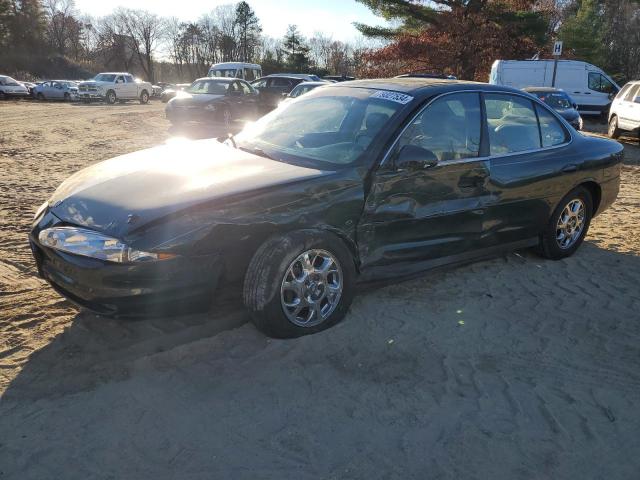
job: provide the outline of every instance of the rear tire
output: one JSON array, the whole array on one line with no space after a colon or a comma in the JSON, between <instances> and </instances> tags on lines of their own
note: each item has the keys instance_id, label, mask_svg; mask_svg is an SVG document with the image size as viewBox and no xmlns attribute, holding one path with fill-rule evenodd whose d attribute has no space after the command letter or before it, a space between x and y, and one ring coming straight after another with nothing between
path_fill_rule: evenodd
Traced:
<instances>
[{"instance_id":1,"label":"rear tire","mask_svg":"<svg viewBox=\"0 0 640 480\"><path fill-rule=\"evenodd\" d=\"M256 327L268 336L279 338L293 338L322 331L338 323L346 314L354 295L356 272L352 254L342 241L331 234L315 231L305 230L268 239L255 253L246 272L243 291L244 303Z\"/></svg>"},{"instance_id":2,"label":"rear tire","mask_svg":"<svg viewBox=\"0 0 640 480\"><path fill-rule=\"evenodd\" d=\"M621 132L618 126L618 120L616 115L614 115L610 118L609 122L608 131L608 136L613 139L618 139L620 136Z\"/></svg>"},{"instance_id":3,"label":"rear tire","mask_svg":"<svg viewBox=\"0 0 640 480\"><path fill-rule=\"evenodd\" d=\"M559 203L541 236L538 252L543 257L554 260L559 260L573 255L581 245L588 231L593 213L593 200L590 192L585 187L578 187L567 194Z\"/></svg>"}]
</instances>

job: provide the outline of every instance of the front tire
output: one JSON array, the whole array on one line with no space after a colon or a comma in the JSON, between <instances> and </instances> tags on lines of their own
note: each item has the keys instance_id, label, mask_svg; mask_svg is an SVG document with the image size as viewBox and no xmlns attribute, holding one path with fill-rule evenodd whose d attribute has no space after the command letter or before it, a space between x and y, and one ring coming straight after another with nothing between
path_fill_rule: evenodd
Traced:
<instances>
[{"instance_id":1,"label":"front tire","mask_svg":"<svg viewBox=\"0 0 640 480\"><path fill-rule=\"evenodd\" d=\"M318 332L333 326L345 316L354 295L356 272L352 254L342 241L331 234L314 231L301 231L268 239L255 253L246 272L243 293L244 303L256 327L268 336L279 338L291 338Z\"/></svg>"},{"instance_id":2,"label":"front tire","mask_svg":"<svg viewBox=\"0 0 640 480\"><path fill-rule=\"evenodd\" d=\"M45 99L44 95L40 92L38 93L37 94L37 100L42 101L46 100Z\"/></svg>"},{"instance_id":3,"label":"front tire","mask_svg":"<svg viewBox=\"0 0 640 480\"><path fill-rule=\"evenodd\" d=\"M149 95L147 91L145 90L141 93L140 98L140 104L147 104L149 101Z\"/></svg>"},{"instance_id":4,"label":"front tire","mask_svg":"<svg viewBox=\"0 0 640 480\"><path fill-rule=\"evenodd\" d=\"M554 212L545 230L541 236L541 241L538 251L543 257L554 260L559 260L573 255L581 245L588 231L593 213L593 201L591 193L585 187L578 187L565 196L560 202Z\"/></svg>"},{"instance_id":5,"label":"front tire","mask_svg":"<svg viewBox=\"0 0 640 480\"><path fill-rule=\"evenodd\" d=\"M619 128L618 125L618 120L616 115L613 115L609 121L608 132L608 136L613 139L617 139L619 138L621 133Z\"/></svg>"},{"instance_id":6,"label":"front tire","mask_svg":"<svg viewBox=\"0 0 640 480\"><path fill-rule=\"evenodd\" d=\"M110 105L112 105L116 103L117 97L115 91L111 90L109 90L106 95L105 98L105 102Z\"/></svg>"}]
</instances>

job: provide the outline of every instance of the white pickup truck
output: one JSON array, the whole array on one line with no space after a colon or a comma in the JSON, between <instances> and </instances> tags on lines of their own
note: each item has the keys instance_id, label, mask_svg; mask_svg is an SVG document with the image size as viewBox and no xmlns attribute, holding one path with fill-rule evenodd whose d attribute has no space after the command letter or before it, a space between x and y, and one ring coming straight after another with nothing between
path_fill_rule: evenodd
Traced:
<instances>
[{"instance_id":1,"label":"white pickup truck","mask_svg":"<svg viewBox=\"0 0 640 480\"><path fill-rule=\"evenodd\" d=\"M92 80L80 82L78 86L78 95L81 100L88 103L92 100L102 100L109 104L113 104L117 101L138 100L143 104L147 103L152 92L152 85L148 82L137 80L129 73L119 72L108 72L99 74Z\"/></svg>"}]
</instances>

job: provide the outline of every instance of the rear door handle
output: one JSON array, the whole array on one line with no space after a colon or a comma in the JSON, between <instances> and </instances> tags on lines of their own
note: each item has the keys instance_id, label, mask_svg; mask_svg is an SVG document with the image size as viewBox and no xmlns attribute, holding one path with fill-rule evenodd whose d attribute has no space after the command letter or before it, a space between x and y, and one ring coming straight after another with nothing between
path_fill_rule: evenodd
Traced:
<instances>
[{"instance_id":1,"label":"rear door handle","mask_svg":"<svg viewBox=\"0 0 640 480\"><path fill-rule=\"evenodd\" d=\"M560 170L564 173L568 173L575 172L578 170L578 166L574 164L570 164L565 166Z\"/></svg>"}]
</instances>

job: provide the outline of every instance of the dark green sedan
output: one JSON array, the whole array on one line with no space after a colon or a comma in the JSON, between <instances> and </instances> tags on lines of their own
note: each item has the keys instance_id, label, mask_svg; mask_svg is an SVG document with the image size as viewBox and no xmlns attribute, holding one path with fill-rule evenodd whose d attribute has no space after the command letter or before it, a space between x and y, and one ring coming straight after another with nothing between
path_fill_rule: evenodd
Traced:
<instances>
[{"instance_id":1,"label":"dark green sedan","mask_svg":"<svg viewBox=\"0 0 640 480\"><path fill-rule=\"evenodd\" d=\"M478 83L431 79L405 78L348 82L326 86L287 103L222 143L210 140L176 142L108 160L81 171L66 180L36 214L29 240L41 275L61 294L79 305L105 315L128 316L170 313L208 307L221 285L238 285L255 324L270 336L291 337L321 331L345 317L357 282L409 275L435 267L498 254L515 249L535 247L542 256L555 260L572 255L581 245L593 217L611 205L618 195L623 149L614 141L583 136L537 98L513 89Z\"/></svg>"}]
</instances>

